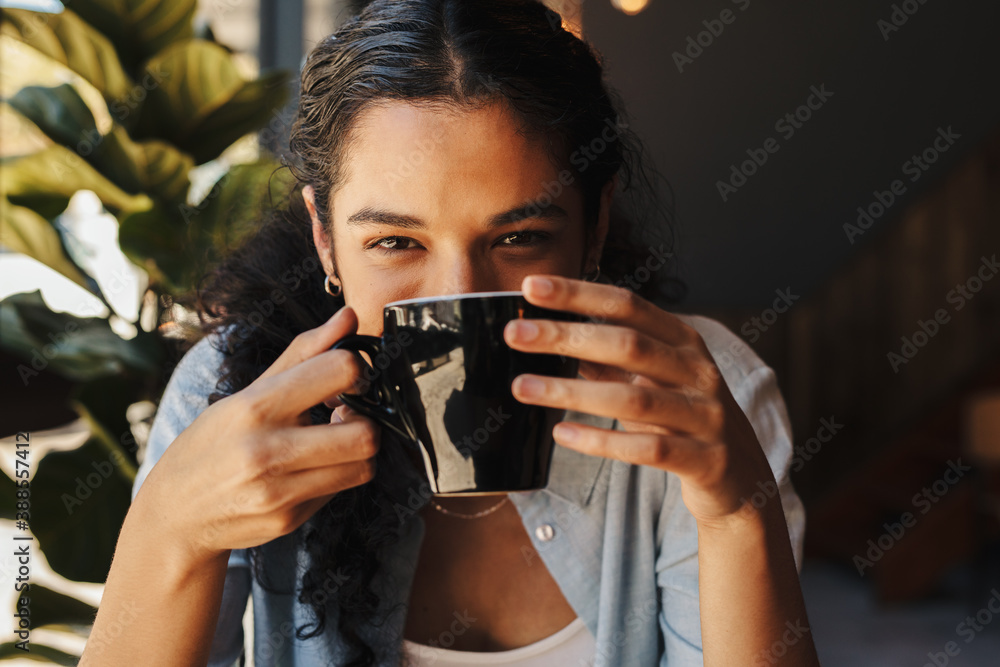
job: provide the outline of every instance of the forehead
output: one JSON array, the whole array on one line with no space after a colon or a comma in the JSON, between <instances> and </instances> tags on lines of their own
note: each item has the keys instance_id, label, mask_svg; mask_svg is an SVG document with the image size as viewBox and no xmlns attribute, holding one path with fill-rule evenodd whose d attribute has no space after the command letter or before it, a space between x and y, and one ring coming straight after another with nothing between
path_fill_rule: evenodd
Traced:
<instances>
[{"instance_id":1,"label":"forehead","mask_svg":"<svg viewBox=\"0 0 1000 667\"><path fill-rule=\"evenodd\" d=\"M401 101L393 101L370 107L362 113L353 130L344 166L344 181L335 196L341 205L341 211L334 210L335 217L350 215L342 208L345 203L364 204L385 200L421 202L432 206L474 201L489 205L516 203L536 198L559 179L559 167L553 165L545 139L520 132L516 117L499 103L468 109L443 106L417 105Z\"/></svg>"}]
</instances>

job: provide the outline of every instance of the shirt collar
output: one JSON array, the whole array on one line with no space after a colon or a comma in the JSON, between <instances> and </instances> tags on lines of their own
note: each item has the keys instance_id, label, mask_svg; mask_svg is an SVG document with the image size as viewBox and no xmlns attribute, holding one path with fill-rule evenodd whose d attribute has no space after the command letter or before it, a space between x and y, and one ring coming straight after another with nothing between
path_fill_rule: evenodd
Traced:
<instances>
[{"instance_id":1,"label":"shirt collar","mask_svg":"<svg viewBox=\"0 0 1000 667\"><path fill-rule=\"evenodd\" d=\"M605 464L611 465L606 457L587 455L556 443L553 457L548 486L542 491L551 494L582 508L589 504L601 470ZM571 421L607 429L612 429L617 420L574 411L568 411L562 421Z\"/></svg>"}]
</instances>

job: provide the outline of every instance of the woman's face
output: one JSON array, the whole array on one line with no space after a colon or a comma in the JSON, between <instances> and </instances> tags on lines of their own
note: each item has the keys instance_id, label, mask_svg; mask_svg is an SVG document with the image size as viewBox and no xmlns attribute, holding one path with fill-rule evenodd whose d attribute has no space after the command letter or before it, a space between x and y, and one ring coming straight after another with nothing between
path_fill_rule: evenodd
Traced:
<instances>
[{"instance_id":1,"label":"woman's face","mask_svg":"<svg viewBox=\"0 0 1000 667\"><path fill-rule=\"evenodd\" d=\"M314 237L324 269L343 290L345 301L357 312L360 334L381 335L383 306L394 300L458 293L520 289L525 275L545 273L577 278L597 264L606 231L613 181L604 190L597 229L589 248L583 221L582 197L565 172L560 183L560 170L551 164L543 144L518 135L512 117L497 104L466 112L435 110L395 101L370 109L362 115L345 164L345 183L330 197L332 248L314 209L311 187L303 190L312 219ZM542 203L519 211L541 197ZM551 195L551 205L545 206L546 194Z\"/></svg>"}]
</instances>

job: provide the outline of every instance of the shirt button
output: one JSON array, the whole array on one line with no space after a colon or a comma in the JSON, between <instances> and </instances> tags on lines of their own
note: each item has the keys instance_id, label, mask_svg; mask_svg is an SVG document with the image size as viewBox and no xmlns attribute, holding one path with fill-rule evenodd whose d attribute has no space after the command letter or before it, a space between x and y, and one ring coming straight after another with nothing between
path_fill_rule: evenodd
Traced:
<instances>
[{"instance_id":1,"label":"shirt button","mask_svg":"<svg viewBox=\"0 0 1000 667\"><path fill-rule=\"evenodd\" d=\"M544 524L537 527L535 531L536 536L539 540L547 542L553 539L555 532L553 528L550 524Z\"/></svg>"}]
</instances>

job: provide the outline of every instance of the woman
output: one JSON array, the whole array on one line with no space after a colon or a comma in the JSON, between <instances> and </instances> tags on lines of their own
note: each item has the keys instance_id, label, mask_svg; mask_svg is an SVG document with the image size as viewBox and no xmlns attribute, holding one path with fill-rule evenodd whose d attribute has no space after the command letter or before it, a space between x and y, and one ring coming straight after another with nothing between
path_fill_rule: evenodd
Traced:
<instances>
[{"instance_id":1,"label":"woman","mask_svg":"<svg viewBox=\"0 0 1000 667\"><path fill-rule=\"evenodd\" d=\"M311 53L303 69L299 113L290 141L301 191L213 275L199 297L205 336L179 363L161 402L83 665L225 665L240 657L245 602L252 597L255 665L509 664L692 665L817 664L797 576L804 516L787 476L791 452L787 416L772 373L735 335L707 317L673 315L655 304L671 253L665 244L638 244L614 197L620 177L627 193L645 183L637 146L604 83L598 56L537 2L464 3L447 0L374 2ZM536 304L590 316L592 324L513 321L504 335L514 349L572 355L582 360L577 380L519 376L512 386L518 401L565 408L548 489L502 497L426 498L394 438L338 402L337 395L356 390L361 370L356 356L329 347L349 333L380 334L382 307L393 300L453 293L517 289Z\"/></svg>"}]
</instances>

